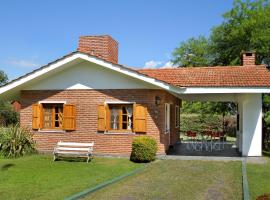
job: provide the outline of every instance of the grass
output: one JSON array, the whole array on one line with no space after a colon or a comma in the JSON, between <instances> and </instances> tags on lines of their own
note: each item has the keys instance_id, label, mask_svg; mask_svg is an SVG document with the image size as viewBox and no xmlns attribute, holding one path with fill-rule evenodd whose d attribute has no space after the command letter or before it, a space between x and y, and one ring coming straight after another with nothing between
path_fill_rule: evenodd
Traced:
<instances>
[{"instance_id":1,"label":"grass","mask_svg":"<svg viewBox=\"0 0 270 200\"><path fill-rule=\"evenodd\" d=\"M257 197L264 194L270 194L270 158L265 158L267 159L267 163L261 164L248 163L247 166L247 173L251 198L255 200L256 198Z\"/></svg>"},{"instance_id":2,"label":"grass","mask_svg":"<svg viewBox=\"0 0 270 200\"><path fill-rule=\"evenodd\" d=\"M34 199L38 200L51 199L49 200L58 199L62 199L87 188L95 186L100 183L134 170L142 165L131 163L128 159L110 158L95 158L89 163L84 162L52 161L52 156L38 155L34 155L16 159L0 159L0 199Z\"/></svg>"},{"instance_id":3,"label":"grass","mask_svg":"<svg viewBox=\"0 0 270 200\"><path fill-rule=\"evenodd\" d=\"M110 186L109 186L89 195L86 199L151 199L194 199L198 200L203 199L226 199L230 200L237 199L242 199L241 162L223 162L199 161L163 160L165 161L158 161L149 165L145 170L135 175Z\"/></svg>"}]
</instances>

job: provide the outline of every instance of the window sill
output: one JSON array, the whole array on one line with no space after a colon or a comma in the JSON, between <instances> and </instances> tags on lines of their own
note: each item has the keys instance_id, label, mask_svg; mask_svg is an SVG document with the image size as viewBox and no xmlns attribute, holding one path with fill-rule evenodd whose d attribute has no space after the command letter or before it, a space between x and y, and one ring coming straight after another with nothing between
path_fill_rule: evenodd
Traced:
<instances>
[{"instance_id":1,"label":"window sill","mask_svg":"<svg viewBox=\"0 0 270 200\"><path fill-rule=\"evenodd\" d=\"M39 133L66 133L66 131L64 130L38 130Z\"/></svg>"},{"instance_id":2,"label":"window sill","mask_svg":"<svg viewBox=\"0 0 270 200\"><path fill-rule=\"evenodd\" d=\"M108 132L104 132L105 135L135 135L135 132L122 132L118 131L120 132L114 131L110 131Z\"/></svg>"}]
</instances>

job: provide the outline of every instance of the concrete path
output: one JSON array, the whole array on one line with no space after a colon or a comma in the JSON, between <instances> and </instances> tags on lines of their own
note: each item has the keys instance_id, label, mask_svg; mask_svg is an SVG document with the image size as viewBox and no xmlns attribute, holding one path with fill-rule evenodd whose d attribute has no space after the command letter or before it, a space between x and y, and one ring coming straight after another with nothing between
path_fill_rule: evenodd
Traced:
<instances>
[{"instance_id":1,"label":"concrete path","mask_svg":"<svg viewBox=\"0 0 270 200\"><path fill-rule=\"evenodd\" d=\"M264 157L230 157L212 156L192 156L174 155L167 155L163 156L160 156L159 159L164 160L193 160L210 161L223 161L227 162L232 161L246 161L247 163L258 164L264 164L268 162L268 159Z\"/></svg>"},{"instance_id":2,"label":"concrete path","mask_svg":"<svg viewBox=\"0 0 270 200\"><path fill-rule=\"evenodd\" d=\"M212 156L190 156L174 155L167 155L160 159L171 160L193 160L210 161L223 161L227 162L232 161L241 161L246 158L240 157L226 157L216 156L218 157Z\"/></svg>"}]
</instances>

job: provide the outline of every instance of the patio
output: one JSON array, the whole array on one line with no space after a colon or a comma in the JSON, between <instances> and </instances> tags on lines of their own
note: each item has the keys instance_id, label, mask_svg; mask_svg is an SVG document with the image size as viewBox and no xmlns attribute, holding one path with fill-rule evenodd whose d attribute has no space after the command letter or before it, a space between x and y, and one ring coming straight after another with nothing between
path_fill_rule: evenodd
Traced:
<instances>
[{"instance_id":1,"label":"patio","mask_svg":"<svg viewBox=\"0 0 270 200\"><path fill-rule=\"evenodd\" d=\"M181 141L172 148L170 148L168 155L190 156L206 156L225 157L241 157L241 155L238 151L234 142L225 142L224 145L224 149L220 150L216 150L214 149L211 151L205 151L207 150L200 151L189 148L191 146L191 142L189 142Z\"/></svg>"}]
</instances>

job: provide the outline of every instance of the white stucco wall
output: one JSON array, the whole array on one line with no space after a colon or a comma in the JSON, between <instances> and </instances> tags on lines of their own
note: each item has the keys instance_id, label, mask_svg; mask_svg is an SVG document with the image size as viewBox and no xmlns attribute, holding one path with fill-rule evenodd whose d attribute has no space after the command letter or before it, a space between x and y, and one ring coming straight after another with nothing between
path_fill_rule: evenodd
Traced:
<instances>
[{"instance_id":1,"label":"white stucco wall","mask_svg":"<svg viewBox=\"0 0 270 200\"><path fill-rule=\"evenodd\" d=\"M119 73L90 62L83 62L75 65L70 66L66 69L50 75L46 77L46 76L41 79L37 79L29 84L23 89L28 90L47 90L54 89L52 90L61 89L146 89L144 88L151 89L156 89L157 87L153 85L125 75L120 75Z\"/></svg>"},{"instance_id":2,"label":"white stucco wall","mask_svg":"<svg viewBox=\"0 0 270 200\"><path fill-rule=\"evenodd\" d=\"M241 144L238 146L241 148L243 157L244 156L261 156L262 154L262 143L261 145L262 139L262 98L261 94L240 94L242 95L238 95L238 101L240 120L239 119L240 124L240 128L239 132L240 136L240 140Z\"/></svg>"}]
</instances>

